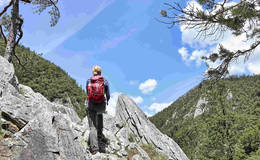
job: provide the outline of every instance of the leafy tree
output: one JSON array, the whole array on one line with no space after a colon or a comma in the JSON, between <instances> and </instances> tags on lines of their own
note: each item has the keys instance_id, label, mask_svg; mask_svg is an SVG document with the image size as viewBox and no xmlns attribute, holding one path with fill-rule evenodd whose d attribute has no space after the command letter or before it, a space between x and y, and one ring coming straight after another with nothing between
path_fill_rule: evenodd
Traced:
<instances>
[{"instance_id":1,"label":"leafy tree","mask_svg":"<svg viewBox=\"0 0 260 160\"><path fill-rule=\"evenodd\" d=\"M199 9L194 5L190 4L186 7L183 7L181 3L173 2L173 4L165 3L169 10L161 10L160 13L165 19L159 21L170 25L170 28L176 24L186 25L188 29L194 29L198 30L197 37L205 38L214 36L214 39L218 39L222 37L225 31L231 31L234 36L245 34L247 38L247 42L250 44L247 49L241 50L231 51L224 47L220 43L219 52L210 54L208 57L202 57L202 59L209 60L213 62L220 60L221 64L215 68L209 68L206 74L207 77L211 79L218 79L223 77L228 74L228 68L231 62L236 61L240 56L245 56L245 61L247 60L256 48L260 46L260 0L240 0L239 2L232 0L225 0L221 1L213 0L197 0L197 2L203 6L203 10Z\"/></svg>"},{"instance_id":2,"label":"leafy tree","mask_svg":"<svg viewBox=\"0 0 260 160\"><path fill-rule=\"evenodd\" d=\"M60 16L59 10L56 5L58 2L58 0L55 1L51 0L11 0L9 4L5 6L2 12L0 12L0 16L2 21L0 28L1 37L3 37L5 41L6 45L6 47L4 56L10 63L12 60L12 56L16 56L17 59L19 59L15 54L15 48L16 46L19 42L23 35L22 26L24 21L20 14L19 13L19 2L29 3L33 5L36 5L35 9L35 13L39 14L49 7L52 7L50 11L48 13L50 14L51 18L51 26L55 26L57 23ZM12 6L11 16L8 16L6 13L9 7L10 7ZM8 32L8 38L6 38L4 31ZM2 30L4 26L5 30Z\"/></svg>"}]
</instances>

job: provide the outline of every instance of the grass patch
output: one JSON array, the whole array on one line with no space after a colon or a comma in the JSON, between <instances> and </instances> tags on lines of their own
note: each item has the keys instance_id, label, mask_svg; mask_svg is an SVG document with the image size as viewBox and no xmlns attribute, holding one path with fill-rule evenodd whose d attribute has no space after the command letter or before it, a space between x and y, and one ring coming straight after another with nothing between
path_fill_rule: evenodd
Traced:
<instances>
[{"instance_id":1,"label":"grass patch","mask_svg":"<svg viewBox=\"0 0 260 160\"><path fill-rule=\"evenodd\" d=\"M24 93L23 89L19 88L18 92L19 90L19 94L21 94L21 95L25 96L25 91Z\"/></svg>"},{"instance_id":2,"label":"grass patch","mask_svg":"<svg viewBox=\"0 0 260 160\"><path fill-rule=\"evenodd\" d=\"M152 144L145 144L141 145L142 149L146 152L151 159L152 160L166 160L168 159L166 155L156 152L156 150Z\"/></svg>"},{"instance_id":3,"label":"grass patch","mask_svg":"<svg viewBox=\"0 0 260 160\"><path fill-rule=\"evenodd\" d=\"M131 160L132 158L135 154L139 154L138 150L135 148L133 149L127 150L129 149L126 150L128 154L128 160Z\"/></svg>"}]
</instances>

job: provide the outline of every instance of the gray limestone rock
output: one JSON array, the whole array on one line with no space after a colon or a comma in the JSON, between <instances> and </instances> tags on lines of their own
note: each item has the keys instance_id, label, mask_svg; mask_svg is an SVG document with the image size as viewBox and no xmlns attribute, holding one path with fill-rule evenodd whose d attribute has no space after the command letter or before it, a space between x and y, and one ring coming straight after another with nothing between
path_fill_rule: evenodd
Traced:
<instances>
[{"instance_id":1,"label":"gray limestone rock","mask_svg":"<svg viewBox=\"0 0 260 160\"><path fill-rule=\"evenodd\" d=\"M205 98L200 98L196 105L196 108L194 114L194 118L195 118L200 115L204 113L205 110L206 109L201 106L207 104L207 102Z\"/></svg>"},{"instance_id":2,"label":"gray limestone rock","mask_svg":"<svg viewBox=\"0 0 260 160\"><path fill-rule=\"evenodd\" d=\"M178 145L178 144L174 142L171 138L166 135L162 134L149 120L146 116L136 104L132 99L123 94L118 97L118 100L116 110L116 119L123 123L125 123L129 126L130 132L137 136L135 137L135 141L138 141L145 144L153 144L159 152L163 153L167 155L169 159L180 160L187 160L188 158Z\"/></svg>"},{"instance_id":3,"label":"gray limestone rock","mask_svg":"<svg viewBox=\"0 0 260 160\"><path fill-rule=\"evenodd\" d=\"M0 100L4 95L9 94L18 94L17 89L15 87L17 87L17 83L15 83L15 79L16 81L17 79L14 74L14 69L13 65L6 60L6 59L1 56L0 57ZM13 85L14 83L14 86Z\"/></svg>"},{"instance_id":4,"label":"gray limestone rock","mask_svg":"<svg viewBox=\"0 0 260 160\"><path fill-rule=\"evenodd\" d=\"M62 113L54 112L51 107L46 106L41 108L41 112L40 112L23 128L19 132L15 134L16 137L20 137L22 140L28 144L27 146L21 154L19 159L23 160L25 156L32 159L41 159L46 160L44 159L54 160L59 159L74 160L83 160L87 159L87 155L83 147L79 143L77 134L76 134L72 127L73 125L71 121L66 116L68 115Z\"/></svg>"},{"instance_id":5,"label":"gray limestone rock","mask_svg":"<svg viewBox=\"0 0 260 160\"><path fill-rule=\"evenodd\" d=\"M129 128L127 127L123 127L123 128L119 130L116 134L116 137L118 137L118 139L120 142L122 146L126 146L129 145L130 141L129 143Z\"/></svg>"},{"instance_id":6,"label":"gray limestone rock","mask_svg":"<svg viewBox=\"0 0 260 160\"><path fill-rule=\"evenodd\" d=\"M127 156L129 154L124 150L126 149L121 149L121 150L117 152L117 156L118 155L121 157Z\"/></svg>"},{"instance_id":7,"label":"gray limestone rock","mask_svg":"<svg viewBox=\"0 0 260 160\"><path fill-rule=\"evenodd\" d=\"M138 145L136 143L135 147L138 151L143 159L147 160L151 160L147 153Z\"/></svg>"},{"instance_id":8,"label":"gray limestone rock","mask_svg":"<svg viewBox=\"0 0 260 160\"><path fill-rule=\"evenodd\" d=\"M0 103L0 109L2 110L2 114L5 119L10 121L16 125L19 129L23 128L28 122L34 118L37 113L41 112L41 108L48 106L52 109L52 112L56 112L66 114L69 119L73 122L77 123L80 122L80 118L79 118L74 110L70 108L65 107L61 105L52 104L52 103L48 101L45 97L38 93L33 92L33 90L27 86L19 85L19 86L22 91L24 95L24 97L18 97L11 94L8 94L2 97Z\"/></svg>"},{"instance_id":9,"label":"gray limestone rock","mask_svg":"<svg viewBox=\"0 0 260 160\"><path fill-rule=\"evenodd\" d=\"M132 158L132 160L143 160L143 159L139 154L135 154Z\"/></svg>"}]
</instances>

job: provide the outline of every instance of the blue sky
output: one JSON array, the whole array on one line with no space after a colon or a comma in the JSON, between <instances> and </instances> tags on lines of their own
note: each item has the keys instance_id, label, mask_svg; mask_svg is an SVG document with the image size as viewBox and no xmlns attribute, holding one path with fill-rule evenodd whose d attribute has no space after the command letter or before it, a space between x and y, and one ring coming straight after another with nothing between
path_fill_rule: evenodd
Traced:
<instances>
[{"instance_id":1,"label":"blue sky","mask_svg":"<svg viewBox=\"0 0 260 160\"><path fill-rule=\"evenodd\" d=\"M122 93L132 97L143 111L148 115L152 115L164 108L196 85L202 80L204 71L207 69L204 63L200 60L200 56L206 55L215 50L218 41L194 39L195 32L191 30L186 30L184 26L176 26L170 29L164 24L158 22L154 18L162 18L159 13L161 9L167 8L162 4L167 1L149 0L103 0L93 1L77 0L77 2L65 1L59 1L58 7L60 8L61 16L58 24L54 27L49 26L50 18L46 11L40 15L33 14L33 10L31 5L21 5L21 12L25 20L24 27L24 36L21 42L24 45L39 53L43 53L43 57L61 67L85 89L85 82L91 75L91 69L93 65L97 64L102 67L102 74L109 82L111 88L112 98L108 108L109 113L113 114L116 103L117 96ZM258 74L259 70L257 65L260 59L260 54L256 53L254 61L250 61L246 69L239 63L234 65L233 74L238 74L247 72ZM228 44L232 42L232 37L227 32L227 36L221 40ZM1 0L0 4L6 4L5 0ZM235 44L240 46L240 40Z\"/></svg>"}]
</instances>

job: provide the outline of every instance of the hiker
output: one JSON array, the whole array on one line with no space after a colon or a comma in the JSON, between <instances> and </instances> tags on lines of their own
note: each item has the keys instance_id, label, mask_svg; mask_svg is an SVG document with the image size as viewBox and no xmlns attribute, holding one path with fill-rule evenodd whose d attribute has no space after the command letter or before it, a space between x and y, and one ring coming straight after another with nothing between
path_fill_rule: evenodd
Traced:
<instances>
[{"instance_id":1,"label":"hiker","mask_svg":"<svg viewBox=\"0 0 260 160\"><path fill-rule=\"evenodd\" d=\"M103 128L103 113L104 113L106 109L106 105L107 105L110 98L109 87L108 81L103 77L101 75L101 67L97 65L94 65L92 69L93 75L94 76L87 80L86 86L87 96L86 109L88 117L89 124L90 130L89 137L90 151L93 155L97 153L97 151L101 152L105 152L103 147L99 146L99 141L104 142L102 143L107 143L108 139L106 138L102 132Z\"/></svg>"}]
</instances>

